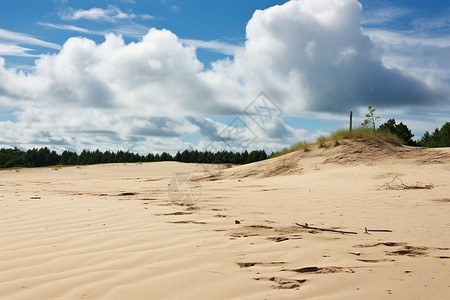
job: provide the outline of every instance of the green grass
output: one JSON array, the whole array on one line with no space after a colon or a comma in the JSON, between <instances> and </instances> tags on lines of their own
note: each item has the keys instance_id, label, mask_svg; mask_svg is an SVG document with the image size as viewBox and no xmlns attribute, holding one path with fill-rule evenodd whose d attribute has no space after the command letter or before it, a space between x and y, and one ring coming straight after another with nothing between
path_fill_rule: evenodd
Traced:
<instances>
[{"instance_id":1,"label":"green grass","mask_svg":"<svg viewBox=\"0 0 450 300\"><path fill-rule=\"evenodd\" d=\"M311 142L301 141L296 144L292 146L273 153L270 158L281 156L298 150L309 151L313 146L317 146L321 148L325 147L331 144L335 146L341 145L339 141L344 140L359 140L370 141L378 143L388 143L399 146L403 144L403 141L395 135L389 132L380 132L365 128L359 127L355 128L351 131L348 129L340 129L333 132L326 136L323 135L318 137L315 142Z\"/></svg>"},{"instance_id":2,"label":"green grass","mask_svg":"<svg viewBox=\"0 0 450 300\"><path fill-rule=\"evenodd\" d=\"M387 132L374 131L371 129L363 128L359 127L354 129L350 132L350 130L346 129L341 129L333 132L329 134L328 141L337 141L345 139L358 140L358 139L375 142L379 143L384 142L399 146L405 143L400 138L393 133Z\"/></svg>"},{"instance_id":3,"label":"green grass","mask_svg":"<svg viewBox=\"0 0 450 300\"><path fill-rule=\"evenodd\" d=\"M270 157L271 158L281 156L295 151L302 150L306 152L310 150L309 148L312 144L305 141L301 141L296 144L292 146L273 153L272 154Z\"/></svg>"},{"instance_id":4,"label":"green grass","mask_svg":"<svg viewBox=\"0 0 450 300\"><path fill-rule=\"evenodd\" d=\"M321 148L325 147L325 146L328 141L329 137L322 135L320 136L316 139L316 144L320 145L319 146L319 148Z\"/></svg>"}]
</instances>

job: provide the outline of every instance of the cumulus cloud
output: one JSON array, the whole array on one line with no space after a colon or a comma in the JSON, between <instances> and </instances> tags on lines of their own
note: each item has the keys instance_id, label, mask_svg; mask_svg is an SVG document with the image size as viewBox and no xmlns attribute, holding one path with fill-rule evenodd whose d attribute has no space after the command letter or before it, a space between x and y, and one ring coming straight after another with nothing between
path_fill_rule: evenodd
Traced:
<instances>
[{"instance_id":1,"label":"cumulus cloud","mask_svg":"<svg viewBox=\"0 0 450 300\"><path fill-rule=\"evenodd\" d=\"M443 92L400 70L386 67L383 63L381 50L361 29L361 6L357 1L347 0L307 1L290 1L283 5L255 12L247 27L247 41L244 49L236 54L233 62L217 62L214 71L210 73L211 77L230 76L236 81L240 81L247 90L265 90L281 103L288 110L345 111L356 106L378 105L383 106L393 106L440 103L448 100Z\"/></svg>"},{"instance_id":2,"label":"cumulus cloud","mask_svg":"<svg viewBox=\"0 0 450 300\"><path fill-rule=\"evenodd\" d=\"M237 48L217 42L205 42L179 39L175 34L167 30L150 29L140 40L126 44L121 35L107 34L104 42L97 44L92 40L80 37L70 38L56 54L42 55L37 59L33 70L28 72L6 67L4 59L0 57L0 104L17 108L17 123L2 123L0 127L2 136L14 139L11 132L21 132L17 139L24 145L47 143L58 145L71 145L77 149L114 145L135 149L152 143L165 141L173 147L193 147L179 139L185 135L200 134L204 137L199 144L205 146L212 141L224 141L223 133L237 126L212 120L212 116L237 116L248 130L241 133L251 141L252 135L257 138L251 144L264 146L288 143L314 134L287 126L279 115L261 129L244 111L248 104L262 91L266 92L285 116L293 116L306 113L337 113L370 105L382 108L422 105L449 104L448 91L448 71L429 65L430 72L425 72L411 66L421 60L417 40L410 46L417 51L396 56L391 53L401 53L405 48L397 49L383 36L361 30L361 5L355 0L300 1L292 0L282 5L255 12L246 29L246 44ZM98 9L71 11L63 16L68 19L115 20L134 17L111 5L107 10ZM214 62L207 70L195 55L197 46L227 53L233 57ZM448 67L449 58L436 59L441 53L448 53L447 48L430 41L431 47L421 43L424 53L434 47L432 62ZM17 39L24 39L29 43L44 45L30 36L14 34ZM66 28L83 33L82 27ZM25 49L15 51L27 53Z\"/></svg>"},{"instance_id":3,"label":"cumulus cloud","mask_svg":"<svg viewBox=\"0 0 450 300\"><path fill-rule=\"evenodd\" d=\"M195 113L219 112L221 107L216 107L215 103L206 101L212 92L207 85L197 78L203 67L196 57L194 48L183 45L174 34L166 30L153 29L139 42L126 45L121 37L113 34L107 35L105 41L99 45L87 38L71 38L63 46L60 52L54 55L44 55L36 61L35 72L26 74L17 70L4 68L4 60L0 58L0 89L4 91L2 97L8 95L9 103L32 102L41 105L48 103L89 108L106 108L137 109L138 113L153 115L176 115L188 112Z\"/></svg>"},{"instance_id":4,"label":"cumulus cloud","mask_svg":"<svg viewBox=\"0 0 450 300\"><path fill-rule=\"evenodd\" d=\"M139 107L148 114L228 114L243 109L243 101L248 101L261 91L267 92L287 111L344 111L356 106L376 105L393 106L436 103L447 101L442 90L432 84L433 78L426 82L419 80L415 74L393 65L386 66L380 47L375 45L372 39L361 30L361 5L355 0L335 0L321 1L306 0L302 1L290 1L283 5L255 12L247 27L247 41L243 47L231 47L222 43L181 40L171 31L152 29L140 41L126 44L120 35L107 34L104 43L98 44L87 38L71 38L64 45L60 52L54 55L44 55L36 61L35 73L25 74L12 70L0 69L2 90L18 101L41 99L53 103L109 108L116 107ZM211 48L234 55L232 59L220 60L212 64L212 69L205 69L196 56L196 47ZM84 31L78 27L71 30Z\"/></svg>"}]
</instances>

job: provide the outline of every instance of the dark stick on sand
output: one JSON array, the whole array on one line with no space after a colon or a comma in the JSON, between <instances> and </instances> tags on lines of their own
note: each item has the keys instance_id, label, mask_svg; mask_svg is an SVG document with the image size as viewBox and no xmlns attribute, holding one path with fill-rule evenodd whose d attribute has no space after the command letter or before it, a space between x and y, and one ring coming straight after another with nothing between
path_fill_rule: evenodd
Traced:
<instances>
[{"instance_id":1,"label":"dark stick on sand","mask_svg":"<svg viewBox=\"0 0 450 300\"><path fill-rule=\"evenodd\" d=\"M345 231L330 229L314 227L312 227L307 224L303 225L298 223L294 223L297 225L306 229L309 229L323 231L334 232L344 234L357 234L357 232L353 232Z\"/></svg>"}]
</instances>

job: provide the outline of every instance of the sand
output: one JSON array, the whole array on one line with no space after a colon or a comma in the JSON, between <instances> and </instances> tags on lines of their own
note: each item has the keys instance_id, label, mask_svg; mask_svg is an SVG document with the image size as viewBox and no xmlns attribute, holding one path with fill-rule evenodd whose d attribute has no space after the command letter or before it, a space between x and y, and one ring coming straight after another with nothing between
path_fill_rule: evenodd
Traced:
<instances>
[{"instance_id":1,"label":"sand","mask_svg":"<svg viewBox=\"0 0 450 300\"><path fill-rule=\"evenodd\" d=\"M450 149L423 149L344 141L338 146L332 145L307 152L299 151L279 158L248 165L219 170L208 166L173 162L11 170L0 171L0 299L447 299L450 292ZM358 234L345 234L302 228L294 223L323 228L355 232ZM365 228L391 231L365 233ZM179 205L195 201L195 206Z\"/></svg>"}]
</instances>

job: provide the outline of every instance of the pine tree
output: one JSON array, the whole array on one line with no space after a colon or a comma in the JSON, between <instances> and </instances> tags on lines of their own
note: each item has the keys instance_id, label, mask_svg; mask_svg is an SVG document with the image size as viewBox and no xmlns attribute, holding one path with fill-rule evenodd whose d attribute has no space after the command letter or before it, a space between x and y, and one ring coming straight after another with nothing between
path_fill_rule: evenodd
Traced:
<instances>
[{"instance_id":1,"label":"pine tree","mask_svg":"<svg viewBox=\"0 0 450 300\"><path fill-rule=\"evenodd\" d=\"M376 108L372 107L373 106L368 106L368 112L365 116L366 118L361 124L362 127L367 128L372 128L375 132L376 128L376 121L377 123L380 119L380 117L375 115Z\"/></svg>"}]
</instances>

